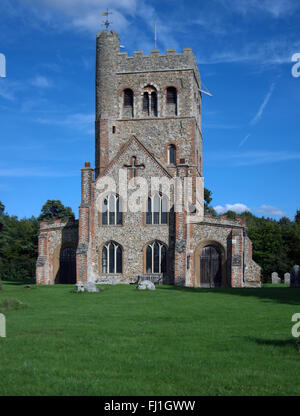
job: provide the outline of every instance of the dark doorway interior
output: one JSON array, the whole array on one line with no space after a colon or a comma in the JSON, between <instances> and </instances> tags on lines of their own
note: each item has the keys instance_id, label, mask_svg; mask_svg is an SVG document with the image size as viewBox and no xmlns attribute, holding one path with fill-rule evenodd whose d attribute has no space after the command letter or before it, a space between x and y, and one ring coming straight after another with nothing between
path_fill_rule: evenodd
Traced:
<instances>
[{"instance_id":1,"label":"dark doorway interior","mask_svg":"<svg viewBox=\"0 0 300 416\"><path fill-rule=\"evenodd\" d=\"M66 247L61 249L60 255L60 259L59 276L58 283L65 284L75 284L76 282L76 249L72 247Z\"/></svg>"}]
</instances>

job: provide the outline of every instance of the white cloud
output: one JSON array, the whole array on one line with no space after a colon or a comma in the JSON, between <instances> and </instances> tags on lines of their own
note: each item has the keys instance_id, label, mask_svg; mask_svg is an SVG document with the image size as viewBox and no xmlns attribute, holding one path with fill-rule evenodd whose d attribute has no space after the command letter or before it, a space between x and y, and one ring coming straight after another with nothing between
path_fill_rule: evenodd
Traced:
<instances>
[{"instance_id":1,"label":"white cloud","mask_svg":"<svg viewBox=\"0 0 300 416\"><path fill-rule=\"evenodd\" d=\"M126 15L131 16L135 14L137 8L137 4L136 0L49 0L33 0L31 7L36 17L43 20L49 24L49 25L56 26L61 17L65 17L65 22L63 24L65 28L72 27L93 33L94 34L103 29L102 24L106 18L101 14L107 9L114 14L109 16L109 20L113 22L113 28L119 31L125 30L129 23Z\"/></svg>"},{"instance_id":2,"label":"white cloud","mask_svg":"<svg viewBox=\"0 0 300 416\"><path fill-rule=\"evenodd\" d=\"M78 176L78 172L64 171L63 172L48 170L44 168L37 167L35 168L0 168L0 177L55 177L71 177Z\"/></svg>"},{"instance_id":3,"label":"white cloud","mask_svg":"<svg viewBox=\"0 0 300 416\"><path fill-rule=\"evenodd\" d=\"M225 130L237 129L241 127L240 125L230 124L225 124L209 123L205 123L204 126L204 128L209 129L223 129L221 130L227 129Z\"/></svg>"},{"instance_id":4,"label":"white cloud","mask_svg":"<svg viewBox=\"0 0 300 416\"><path fill-rule=\"evenodd\" d=\"M65 126L70 128L83 130L89 133L92 131L93 122L94 118L94 114L88 113L77 113L75 114L68 115L62 118L42 118L42 117L34 119L34 121L43 124L57 125L61 126Z\"/></svg>"},{"instance_id":5,"label":"white cloud","mask_svg":"<svg viewBox=\"0 0 300 416\"><path fill-rule=\"evenodd\" d=\"M251 13L256 13L260 11L270 15L270 16L274 18L278 18L292 14L299 6L298 2L294 0L221 0L221 2L231 10L239 13L245 15Z\"/></svg>"},{"instance_id":6,"label":"white cloud","mask_svg":"<svg viewBox=\"0 0 300 416\"><path fill-rule=\"evenodd\" d=\"M12 81L6 78L1 80L0 85L0 97L1 97L10 101L14 101L16 98L17 93L26 89L26 86L21 82L16 81Z\"/></svg>"},{"instance_id":7,"label":"white cloud","mask_svg":"<svg viewBox=\"0 0 300 416\"><path fill-rule=\"evenodd\" d=\"M202 64L236 63L250 63L270 66L271 65L275 65L290 64L292 54L300 48L300 41L292 41L291 39L281 38L276 38L264 42L256 43L257 42L246 43L240 50L234 49L227 49L214 53L209 56L205 55L205 51L201 51L201 53L197 54L197 63Z\"/></svg>"},{"instance_id":8,"label":"white cloud","mask_svg":"<svg viewBox=\"0 0 300 416\"><path fill-rule=\"evenodd\" d=\"M50 80L47 77L38 75L30 81L30 84L38 88L47 88L51 86L52 84Z\"/></svg>"},{"instance_id":9,"label":"white cloud","mask_svg":"<svg viewBox=\"0 0 300 416\"><path fill-rule=\"evenodd\" d=\"M244 204L240 203L237 203L233 204L227 204L224 206L219 205L214 207L214 208L217 213L218 214L222 214L230 210L235 212L238 214L240 214L246 211L250 211L250 209Z\"/></svg>"},{"instance_id":10,"label":"white cloud","mask_svg":"<svg viewBox=\"0 0 300 416\"><path fill-rule=\"evenodd\" d=\"M7 100L12 101L15 99L14 93L3 83L4 84L0 84L0 97L1 97Z\"/></svg>"},{"instance_id":11,"label":"white cloud","mask_svg":"<svg viewBox=\"0 0 300 416\"><path fill-rule=\"evenodd\" d=\"M268 205L263 205L257 209L256 210L256 211L264 216L274 217L275 216L281 216L279 217L285 216L285 213L283 211L276 207Z\"/></svg>"},{"instance_id":12,"label":"white cloud","mask_svg":"<svg viewBox=\"0 0 300 416\"><path fill-rule=\"evenodd\" d=\"M260 119L262 117L264 110L268 103L271 97L274 90L275 84L276 83L272 83L269 90L262 103L258 111L250 123L252 125L256 124Z\"/></svg>"},{"instance_id":13,"label":"white cloud","mask_svg":"<svg viewBox=\"0 0 300 416\"><path fill-rule=\"evenodd\" d=\"M300 152L284 151L273 152L271 151L252 151L250 152L237 152L231 153L227 152L207 154L207 160L210 162L217 162L218 164L222 161L225 161L227 166L247 166L263 164L272 163L276 163L300 159Z\"/></svg>"}]
</instances>

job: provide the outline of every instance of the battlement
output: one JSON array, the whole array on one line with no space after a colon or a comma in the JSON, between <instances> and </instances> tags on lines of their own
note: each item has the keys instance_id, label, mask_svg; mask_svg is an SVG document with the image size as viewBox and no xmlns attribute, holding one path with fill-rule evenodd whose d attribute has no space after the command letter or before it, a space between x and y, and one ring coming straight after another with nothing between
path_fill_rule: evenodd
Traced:
<instances>
[{"instance_id":1,"label":"battlement","mask_svg":"<svg viewBox=\"0 0 300 416\"><path fill-rule=\"evenodd\" d=\"M133 56L128 56L128 52L122 52L118 53L117 69L117 73L131 73L154 72L178 70L193 70L199 86L201 85L201 80L197 64L193 52L191 48L184 48L182 53L176 52L176 49L167 49L165 54L161 54L159 49L150 50L150 55L144 55L143 51L134 51Z\"/></svg>"}]
</instances>

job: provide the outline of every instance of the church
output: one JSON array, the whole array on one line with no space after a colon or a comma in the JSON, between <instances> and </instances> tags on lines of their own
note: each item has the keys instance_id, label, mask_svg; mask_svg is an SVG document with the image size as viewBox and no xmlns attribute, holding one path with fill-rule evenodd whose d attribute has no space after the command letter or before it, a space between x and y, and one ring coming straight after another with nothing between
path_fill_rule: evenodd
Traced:
<instances>
[{"instance_id":1,"label":"church","mask_svg":"<svg viewBox=\"0 0 300 416\"><path fill-rule=\"evenodd\" d=\"M129 284L145 279L158 283L192 287L260 287L260 268L252 259L252 246L244 219L230 220L223 216L215 218L204 213L202 129L201 122L202 103L201 78L192 49L186 47L180 54L174 49L167 49L165 55L156 49L150 51L150 55L144 55L142 51L135 51L132 57L120 50L120 39L117 33L106 29L98 33L96 41L96 101L95 124L95 164L94 169L88 161L81 170L81 203L79 207L79 220L64 222L59 220L40 223L38 257L36 267L36 284L91 282L98 284Z\"/></svg>"}]
</instances>

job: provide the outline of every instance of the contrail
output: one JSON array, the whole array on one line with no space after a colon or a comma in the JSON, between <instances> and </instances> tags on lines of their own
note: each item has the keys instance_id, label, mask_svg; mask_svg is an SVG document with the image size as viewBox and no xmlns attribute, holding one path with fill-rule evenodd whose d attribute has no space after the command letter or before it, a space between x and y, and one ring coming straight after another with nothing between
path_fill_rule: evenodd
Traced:
<instances>
[{"instance_id":1,"label":"contrail","mask_svg":"<svg viewBox=\"0 0 300 416\"><path fill-rule=\"evenodd\" d=\"M251 134L247 134L241 142L240 141L239 147L240 147L247 141Z\"/></svg>"},{"instance_id":2,"label":"contrail","mask_svg":"<svg viewBox=\"0 0 300 416\"><path fill-rule=\"evenodd\" d=\"M261 118L265 108L269 101L272 95L275 85L275 83L272 83L270 89L267 94L257 113L250 123L252 125L256 124L260 119Z\"/></svg>"}]
</instances>

